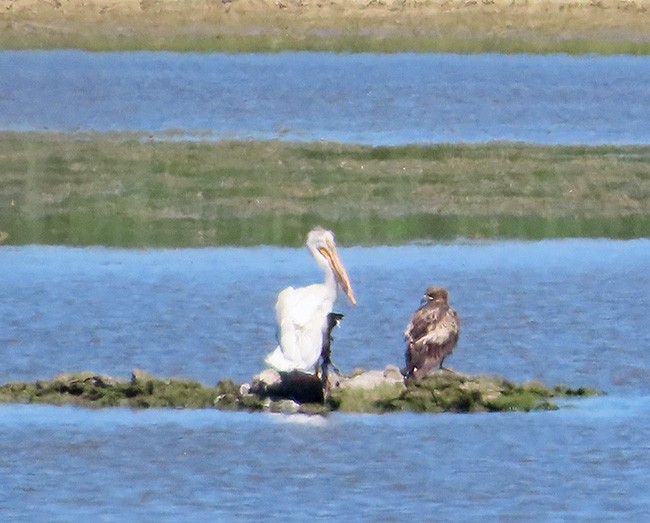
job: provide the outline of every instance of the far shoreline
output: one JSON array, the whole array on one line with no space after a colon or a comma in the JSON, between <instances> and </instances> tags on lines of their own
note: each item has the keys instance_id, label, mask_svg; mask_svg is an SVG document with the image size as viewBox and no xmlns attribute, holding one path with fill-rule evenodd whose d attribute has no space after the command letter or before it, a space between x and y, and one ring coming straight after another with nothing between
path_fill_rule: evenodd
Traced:
<instances>
[{"instance_id":1,"label":"far shoreline","mask_svg":"<svg viewBox=\"0 0 650 523\"><path fill-rule=\"evenodd\" d=\"M328 2L304 0L224 0L217 2L197 0L21 0L0 0L0 49L81 49L89 51L105 51L250 52L310 51L395 53L405 52L546 54L550 53L650 55L650 0L528 0L455 0L441 1L419 0L332 0Z\"/></svg>"}]
</instances>

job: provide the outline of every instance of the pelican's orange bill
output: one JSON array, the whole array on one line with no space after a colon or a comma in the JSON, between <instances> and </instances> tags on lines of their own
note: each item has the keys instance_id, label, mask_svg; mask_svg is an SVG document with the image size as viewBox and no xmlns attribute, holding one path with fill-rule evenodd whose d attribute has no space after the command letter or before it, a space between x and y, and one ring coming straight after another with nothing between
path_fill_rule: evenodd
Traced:
<instances>
[{"instance_id":1,"label":"pelican's orange bill","mask_svg":"<svg viewBox=\"0 0 650 523\"><path fill-rule=\"evenodd\" d=\"M317 250L327 259L331 266L339 284L353 305L356 305L356 301L349 277L345 268L339 256L335 246L331 243L327 241L327 247L321 247Z\"/></svg>"}]
</instances>

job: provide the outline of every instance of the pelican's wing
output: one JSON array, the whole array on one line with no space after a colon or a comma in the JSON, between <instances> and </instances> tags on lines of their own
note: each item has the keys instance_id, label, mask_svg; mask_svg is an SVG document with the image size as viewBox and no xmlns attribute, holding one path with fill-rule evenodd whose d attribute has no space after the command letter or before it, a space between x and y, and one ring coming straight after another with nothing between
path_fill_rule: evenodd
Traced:
<instances>
[{"instance_id":1,"label":"pelican's wing","mask_svg":"<svg viewBox=\"0 0 650 523\"><path fill-rule=\"evenodd\" d=\"M328 298L325 286L320 284L316 284L305 287L298 288L288 287L281 291L278 295L275 308L278 325L282 325L284 322L289 321L297 327L302 327L309 323L315 314L322 310L326 314L330 312L328 309ZM332 303L329 307L331 309Z\"/></svg>"},{"instance_id":2,"label":"pelican's wing","mask_svg":"<svg viewBox=\"0 0 650 523\"><path fill-rule=\"evenodd\" d=\"M276 315L279 328L279 335L280 351L289 368L307 371L312 370L319 359L322 347L323 331L327 325L327 314L331 311L333 304L324 285L316 284L296 289L289 287L280 292L276 304Z\"/></svg>"}]
</instances>

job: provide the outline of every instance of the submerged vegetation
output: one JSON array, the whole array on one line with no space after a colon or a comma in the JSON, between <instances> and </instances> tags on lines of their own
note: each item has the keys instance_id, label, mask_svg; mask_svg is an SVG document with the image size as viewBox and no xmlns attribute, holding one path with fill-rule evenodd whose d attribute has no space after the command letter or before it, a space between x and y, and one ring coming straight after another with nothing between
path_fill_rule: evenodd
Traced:
<instances>
[{"instance_id":1,"label":"submerged vegetation","mask_svg":"<svg viewBox=\"0 0 650 523\"><path fill-rule=\"evenodd\" d=\"M40 380L33 383L17 382L0 385L0 403L27 403L61 405L74 405L82 407L176 408L237 410L324 414L335 411L364 413L413 412L484 412L550 410L558 408L553 400L591 396L601 394L597 390L585 388L571 389L564 386L548 387L536 381L519 385L496 376L468 376L444 372L430 375L418 384L381 383L371 388L337 387L332 389L330 397L323 403L297 403L288 398L272 398L249 393L247 387L229 380L220 381L216 386L206 386L193 380L181 379L162 379L135 370L130 380L95 374L91 372L59 375L50 380Z\"/></svg>"},{"instance_id":2,"label":"submerged vegetation","mask_svg":"<svg viewBox=\"0 0 650 523\"><path fill-rule=\"evenodd\" d=\"M385 147L320 143L252 142L191 142L153 141L129 134L112 134L0 133L0 230L9 234L8 243L132 246L302 245L305 231L317 223L334 229L343 244L402 243L406 241L466 238L641 237L650 235L650 146L541 146L509 143L420 145Z\"/></svg>"}]
</instances>

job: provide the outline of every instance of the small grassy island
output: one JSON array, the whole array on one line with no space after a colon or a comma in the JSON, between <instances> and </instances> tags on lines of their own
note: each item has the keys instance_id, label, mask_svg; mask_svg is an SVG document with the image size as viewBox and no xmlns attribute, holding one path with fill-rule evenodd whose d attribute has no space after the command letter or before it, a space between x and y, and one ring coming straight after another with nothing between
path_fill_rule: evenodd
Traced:
<instances>
[{"instance_id":1,"label":"small grassy island","mask_svg":"<svg viewBox=\"0 0 650 523\"><path fill-rule=\"evenodd\" d=\"M284 245L303 246L305 231L318 224L335 230L342 245L392 245L421 240L445 241L460 238L517 238L534 239L568 237L640 238L650 235L650 213L647 202L650 191L650 146L542 146L516 143L442 144L382 147L328 143L301 144L276 141L194 142L154 141L126 133L73 134L0 132L0 230L8 233L7 244L100 245L118 247L176 247Z\"/></svg>"},{"instance_id":2,"label":"small grassy island","mask_svg":"<svg viewBox=\"0 0 650 523\"><path fill-rule=\"evenodd\" d=\"M319 414L324 415L334 411L364 413L415 412L427 413L456 412L460 413L479 412L554 410L558 408L554 400L598 395L603 393L591 388L572 389L562 385L549 387L537 382L517 384L500 377L480 375L472 376L443 371L433 373L417 384L405 384L395 377L396 368L389 367L384 371L357 371L350 377L342 378L334 383L327 398L321 402L298 402L291 398L264 393L254 384L238 384L228 379L221 380L216 386L206 386L193 380L176 378L168 379L160 378L135 370L130 379L117 378L88 372L59 375L49 380L39 380L33 383L20 382L8 383L0 386L0 403L19 403L65 405L73 405L82 407L175 408L209 409Z\"/></svg>"}]
</instances>

